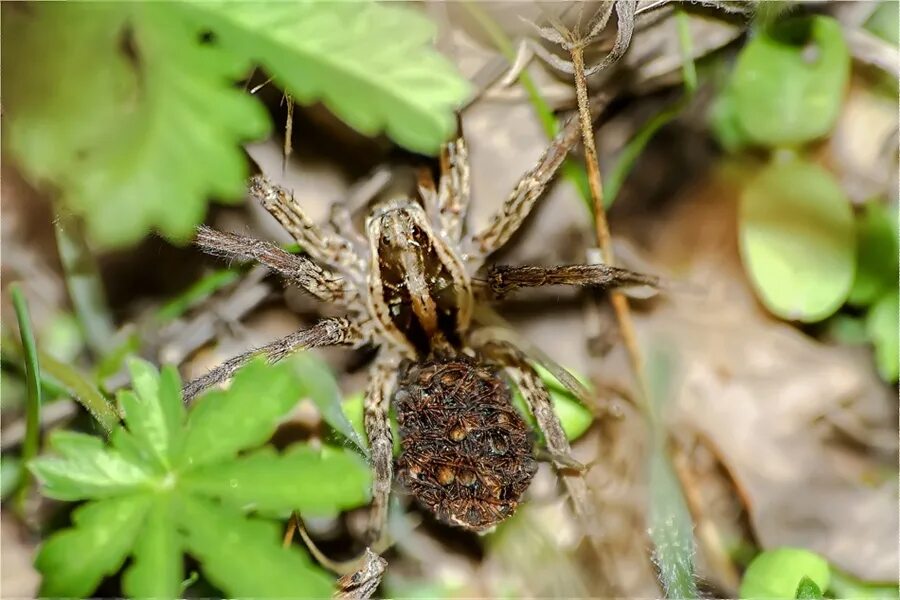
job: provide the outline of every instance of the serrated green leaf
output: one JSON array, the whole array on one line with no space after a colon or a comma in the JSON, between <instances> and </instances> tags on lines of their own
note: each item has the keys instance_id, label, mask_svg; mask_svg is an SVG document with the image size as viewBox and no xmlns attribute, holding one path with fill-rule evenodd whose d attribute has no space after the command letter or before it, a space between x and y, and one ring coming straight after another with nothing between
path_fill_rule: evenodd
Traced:
<instances>
[{"instance_id":1,"label":"serrated green leaf","mask_svg":"<svg viewBox=\"0 0 900 600\"><path fill-rule=\"evenodd\" d=\"M370 497L371 474L367 464L360 456L347 449L327 448L319 452L305 445L296 445L281 454L268 447L225 463L210 465L186 472L182 477L181 484L191 492L220 498L238 508L272 513L289 514L293 509L307 514L329 514L367 504Z\"/></svg>"},{"instance_id":2,"label":"serrated green leaf","mask_svg":"<svg viewBox=\"0 0 900 600\"><path fill-rule=\"evenodd\" d=\"M128 360L128 367L134 392L128 391L119 392L118 400L124 414L129 431L136 437L143 447L149 450L157 464L166 469L171 468L171 442L179 435L183 411L177 373L173 375L171 369L166 371L166 384L161 384L159 374L151 363L135 358ZM165 386L165 393L160 392Z\"/></svg>"},{"instance_id":3,"label":"serrated green leaf","mask_svg":"<svg viewBox=\"0 0 900 600\"><path fill-rule=\"evenodd\" d=\"M133 462L116 450L105 448L101 439L88 435L64 431L57 431L50 435L50 448L61 456L43 456L29 462L29 468L42 483L44 496L60 500L100 499L148 489L151 482L151 474L140 464Z\"/></svg>"},{"instance_id":4,"label":"serrated green leaf","mask_svg":"<svg viewBox=\"0 0 900 600\"><path fill-rule=\"evenodd\" d=\"M244 517L240 512L212 501L194 497L182 497L178 505L177 513L187 549L200 563L203 572L209 581L226 592L228 597L317 597L322 598L329 597L332 591L331 578L314 564L295 546L284 548L281 543L281 533L274 523Z\"/></svg>"},{"instance_id":5,"label":"serrated green leaf","mask_svg":"<svg viewBox=\"0 0 900 600\"><path fill-rule=\"evenodd\" d=\"M823 593L813 580L806 576L804 576L801 580L797 588L795 595L795 599L812 600L823 598Z\"/></svg>"},{"instance_id":6,"label":"serrated green leaf","mask_svg":"<svg viewBox=\"0 0 900 600\"><path fill-rule=\"evenodd\" d=\"M798 548L781 548L760 553L750 564L744 574L740 589L740 599L763 598L776 599L780 598L789 599L795 598L799 583L805 577L811 579L820 590L827 590L830 579L830 570L826 560L813 552Z\"/></svg>"},{"instance_id":7,"label":"serrated green leaf","mask_svg":"<svg viewBox=\"0 0 900 600\"><path fill-rule=\"evenodd\" d=\"M164 494L156 497L146 516L145 523L134 545L132 563L124 574L122 581L123 590L129 598L179 598L183 576L182 550L180 536L176 530L173 509L173 500L170 495Z\"/></svg>"},{"instance_id":8,"label":"serrated green leaf","mask_svg":"<svg viewBox=\"0 0 900 600\"><path fill-rule=\"evenodd\" d=\"M839 22L823 15L787 19L760 30L747 44L739 55L731 83L736 113L742 129L753 141L766 146L791 146L804 143L826 135L831 129L839 113L850 71L850 56Z\"/></svg>"},{"instance_id":9,"label":"serrated green leaf","mask_svg":"<svg viewBox=\"0 0 900 600\"><path fill-rule=\"evenodd\" d=\"M34 563L43 576L39 597L87 597L94 591L104 576L112 575L121 567L143 523L144 517L151 505L152 497L143 495L130 495L88 503L73 512L74 527L54 534L43 543Z\"/></svg>"},{"instance_id":10,"label":"serrated green leaf","mask_svg":"<svg viewBox=\"0 0 900 600\"><path fill-rule=\"evenodd\" d=\"M260 358L253 361L235 375L229 388L223 391L209 391L197 400L189 414L181 461L185 466L193 468L235 457L239 451L259 446L268 440L274 432L280 420L299 400L301 393L301 386L288 363L268 365Z\"/></svg>"},{"instance_id":11,"label":"serrated green leaf","mask_svg":"<svg viewBox=\"0 0 900 600\"><path fill-rule=\"evenodd\" d=\"M259 62L296 101L306 104L321 101L342 120L363 134L374 135L384 131L401 145L421 153L435 154L455 128L453 112L469 95L469 85L456 72L451 63L429 46L436 29L423 15L406 7L370 2L301 2L196 2L191 4L199 22L209 25L227 47L236 53Z\"/></svg>"},{"instance_id":12,"label":"serrated green leaf","mask_svg":"<svg viewBox=\"0 0 900 600\"><path fill-rule=\"evenodd\" d=\"M307 352L295 356L291 361L302 387L302 394L314 402L326 423L349 440L366 454L367 447L359 433L355 430L342 409L341 401L342 397L338 385L327 364L313 353Z\"/></svg>"},{"instance_id":13,"label":"serrated green leaf","mask_svg":"<svg viewBox=\"0 0 900 600\"><path fill-rule=\"evenodd\" d=\"M856 221L858 254L856 274L847 302L856 306L862 306L870 304L897 285L898 261L898 247L897 214L882 203L875 201L866 204Z\"/></svg>"},{"instance_id":14,"label":"serrated green leaf","mask_svg":"<svg viewBox=\"0 0 900 600\"><path fill-rule=\"evenodd\" d=\"M756 291L768 309L778 316L786 319L814 322L830 316L846 301L854 275L856 254L853 216L849 201L830 173L816 165L798 159L769 165L744 191L740 202L739 227L741 256Z\"/></svg>"},{"instance_id":15,"label":"serrated green leaf","mask_svg":"<svg viewBox=\"0 0 900 600\"><path fill-rule=\"evenodd\" d=\"M202 38L204 30L187 18L179 3L48 3L4 12L2 36L5 67L4 78L5 145L31 180L58 189L65 205L85 219L91 237L101 244L114 246L132 243L155 227L169 239L186 241L204 214L208 196L233 201L243 198L247 165L238 143L263 136L270 126L263 106L233 85L250 65Z\"/></svg>"},{"instance_id":16,"label":"serrated green leaf","mask_svg":"<svg viewBox=\"0 0 900 600\"><path fill-rule=\"evenodd\" d=\"M896 289L887 293L871 307L866 317L866 328L870 338L875 346L876 363L880 376L887 382L897 382L900 371L900 326L898 313L900 313L900 296Z\"/></svg>"}]
</instances>

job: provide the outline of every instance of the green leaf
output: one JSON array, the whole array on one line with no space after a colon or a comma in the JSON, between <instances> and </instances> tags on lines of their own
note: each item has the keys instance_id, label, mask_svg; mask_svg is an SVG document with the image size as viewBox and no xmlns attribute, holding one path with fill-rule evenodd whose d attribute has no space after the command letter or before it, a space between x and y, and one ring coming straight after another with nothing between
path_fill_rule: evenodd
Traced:
<instances>
[{"instance_id":1,"label":"green leaf","mask_svg":"<svg viewBox=\"0 0 900 600\"><path fill-rule=\"evenodd\" d=\"M801 580L806 576L821 590L828 590L830 578L830 570L826 560L813 552L797 548L781 548L760 553L751 563L746 570L740 588L740 599L761 598L779 598L790 599L795 598Z\"/></svg>"},{"instance_id":2,"label":"green leaf","mask_svg":"<svg viewBox=\"0 0 900 600\"><path fill-rule=\"evenodd\" d=\"M727 85L713 101L709 114L709 125L712 133L719 145L728 153L735 153L743 149L750 144L749 136L743 129L738 114L731 85Z\"/></svg>"},{"instance_id":3,"label":"green leaf","mask_svg":"<svg viewBox=\"0 0 900 600\"><path fill-rule=\"evenodd\" d=\"M167 470L171 465L171 442L179 436L184 413L177 373L171 367L163 371L163 381L161 385L160 376L151 364L139 359L130 359L127 364L131 373L134 392L126 391L119 393L118 400L124 414L128 428L144 447L150 449L157 463Z\"/></svg>"},{"instance_id":4,"label":"green leaf","mask_svg":"<svg viewBox=\"0 0 900 600\"><path fill-rule=\"evenodd\" d=\"M60 500L78 500L90 498L96 499L125 494L148 489L152 476L143 466L129 460L116 450L105 448L101 439L92 436L68 431L56 431L50 435L50 446L60 457L48 456L39 457L29 463L29 468L43 484L43 495Z\"/></svg>"},{"instance_id":5,"label":"green leaf","mask_svg":"<svg viewBox=\"0 0 900 600\"><path fill-rule=\"evenodd\" d=\"M861 345L866 344L870 341L870 337L867 331L864 318L859 316L853 316L839 312L828 320L826 331L827 335L840 343L850 345Z\"/></svg>"},{"instance_id":6,"label":"green leaf","mask_svg":"<svg viewBox=\"0 0 900 600\"><path fill-rule=\"evenodd\" d=\"M235 375L229 388L224 391L210 391L199 398L190 412L181 460L186 466L193 467L222 461L236 456L239 451L261 445L271 437L281 419L297 402L301 394L301 386L288 363L268 365L259 357L243 368Z\"/></svg>"},{"instance_id":7,"label":"green leaf","mask_svg":"<svg viewBox=\"0 0 900 600\"><path fill-rule=\"evenodd\" d=\"M900 344L898 337L900 333L900 326L898 322L900 310L900 297L896 288L892 291L887 293L871 307L866 317L866 328L870 338L875 346L876 364L880 375L886 382L897 382L900 369Z\"/></svg>"},{"instance_id":8,"label":"green leaf","mask_svg":"<svg viewBox=\"0 0 900 600\"><path fill-rule=\"evenodd\" d=\"M863 581L832 567L828 595L834 598L850 598L861 599L868 598L881 600L896 599L900 598L900 588L897 584L869 582Z\"/></svg>"},{"instance_id":9,"label":"green leaf","mask_svg":"<svg viewBox=\"0 0 900 600\"><path fill-rule=\"evenodd\" d=\"M895 0L884 0L878 3L878 6L865 24L865 28L874 34L896 47L900 44L900 31L898 31L898 22L900 22L900 4Z\"/></svg>"},{"instance_id":10,"label":"green leaf","mask_svg":"<svg viewBox=\"0 0 900 600\"><path fill-rule=\"evenodd\" d=\"M248 168L239 143L264 136L270 126L263 106L232 84L246 73L249 64L203 39L204 29L185 17L185 9L177 3L49 3L4 12L2 23L3 52L5 56L4 143L30 180L58 189L65 205L85 219L90 236L102 245L118 246L134 242L154 227L171 240L186 241L204 215L208 196L231 201L242 199Z\"/></svg>"},{"instance_id":11,"label":"green leaf","mask_svg":"<svg viewBox=\"0 0 900 600\"><path fill-rule=\"evenodd\" d=\"M35 564L43 576L39 597L87 597L96 589L102 578L118 571L133 544L151 503L150 496L130 495L90 503L78 508L73 514L74 527L54 534L44 542L35 560Z\"/></svg>"},{"instance_id":12,"label":"green leaf","mask_svg":"<svg viewBox=\"0 0 900 600\"><path fill-rule=\"evenodd\" d=\"M795 595L795 599L813 600L823 598L823 593L813 580L806 576L804 576L801 580L797 588Z\"/></svg>"},{"instance_id":13,"label":"green leaf","mask_svg":"<svg viewBox=\"0 0 900 600\"><path fill-rule=\"evenodd\" d=\"M189 5L196 13L198 21L210 26L228 48L261 64L296 101L305 104L321 101L342 120L363 134L374 135L384 131L399 144L418 152L434 154L455 129L454 111L469 95L469 84L456 73L452 64L429 46L436 34L434 26L421 14L409 8L371 2L306 2L196 2Z\"/></svg>"},{"instance_id":14,"label":"green leaf","mask_svg":"<svg viewBox=\"0 0 900 600\"><path fill-rule=\"evenodd\" d=\"M208 500L184 496L178 504L177 513L187 549L200 563L205 576L215 585L224 590L229 597L321 597L329 597L332 591L331 578L295 547L283 548L281 544L281 534L276 524L256 519L246 518L237 511Z\"/></svg>"},{"instance_id":15,"label":"green leaf","mask_svg":"<svg viewBox=\"0 0 900 600\"><path fill-rule=\"evenodd\" d=\"M846 300L854 275L856 250L853 217L850 203L832 176L819 166L799 160L791 160L784 163L769 165L744 191L741 199L739 219L740 247L742 259L757 293L768 309L781 318L811 322L822 320L836 311Z\"/></svg>"},{"instance_id":16,"label":"green leaf","mask_svg":"<svg viewBox=\"0 0 900 600\"><path fill-rule=\"evenodd\" d=\"M149 510L143 527L134 546L132 563L123 576L122 585L127 596L133 598L176 598L180 596L183 568L181 541L175 526L172 498L168 495L160 495Z\"/></svg>"},{"instance_id":17,"label":"green leaf","mask_svg":"<svg viewBox=\"0 0 900 600\"><path fill-rule=\"evenodd\" d=\"M0 498L5 499L17 488L22 479L23 471L23 465L20 457L8 454L4 454L0 459Z\"/></svg>"},{"instance_id":18,"label":"green leaf","mask_svg":"<svg viewBox=\"0 0 900 600\"><path fill-rule=\"evenodd\" d=\"M850 56L839 22L824 16L810 16L784 20L760 31L743 49L738 58L732 82L736 113L742 129L755 142L768 146L791 146L805 143L825 135L830 131L838 115L850 72Z\"/></svg>"},{"instance_id":19,"label":"green leaf","mask_svg":"<svg viewBox=\"0 0 900 600\"><path fill-rule=\"evenodd\" d=\"M897 286L898 260L898 247L897 214L881 202L873 201L866 204L856 221L858 254L856 275L847 301L856 306L869 305L889 290Z\"/></svg>"},{"instance_id":20,"label":"green leaf","mask_svg":"<svg viewBox=\"0 0 900 600\"><path fill-rule=\"evenodd\" d=\"M341 510L359 507L368 503L370 496L371 475L367 463L355 453L347 449L326 448L319 452L305 445L295 445L280 455L274 449L267 447L229 462L206 466L184 473L181 484L193 493L218 497L238 508L287 514L294 509L305 513L332 514Z\"/></svg>"},{"instance_id":21,"label":"green leaf","mask_svg":"<svg viewBox=\"0 0 900 600\"><path fill-rule=\"evenodd\" d=\"M367 447L359 433L355 430L342 409L341 400L341 393L336 381L327 364L313 353L305 352L295 356L292 361L297 375L302 387L302 394L314 402L326 423L349 440L366 454Z\"/></svg>"}]
</instances>

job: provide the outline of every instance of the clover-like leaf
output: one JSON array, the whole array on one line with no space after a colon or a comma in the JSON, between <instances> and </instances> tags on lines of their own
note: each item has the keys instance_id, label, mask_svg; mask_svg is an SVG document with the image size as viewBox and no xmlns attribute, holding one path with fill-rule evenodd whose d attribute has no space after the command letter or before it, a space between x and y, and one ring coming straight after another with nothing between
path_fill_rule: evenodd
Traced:
<instances>
[{"instance_id":1,"label":"clover-like leaf","mask_svg":"<svg viewBox=\"0 0 900 600\"><path fill-rule=\"evenodd\" d=\"M195 467L235 457L239 451L257 446L265 442L272 434L283 416L300 398L301 386L287 366L281 365L275 370L257 359L236 374L227 391L210 391L195 402L188 419L188 424L185 436L182 460L187 466Z\"/></svg>"},{"instance_id":2,"label":"clover-like leaf","mask_svg":"<svg viewBox=\"0 0 900 600\"><path fill-rule=\"evenodd\" d=\"M130 598L171 598L178 597L183 576L182 541L177 531L174 515L173 496L169 494L163 494L157 497L148 511L145 524L134 545L132 563L123 576L123 588Z\"/></svg>"},{"instance_id":3,"label":"clover-like leaf","mask_svg":"<svg viewBox=\"0 0 900 600\"><path fill-rule=\"evenodd\" d=\"M768 309L778 316L786 319L814 322L830 316L845 302L854 277L856 253L855 231L852 211L849 201L830 173L819 166L797 159L771 164L744 190L740 203L739 226L741 256L756 291Z\"/></svg>"},{"instance_id":4,"label":"clover-like leaf","mask_svg":"<svg viewBox=\"0 0 900 600\"><path fill-rule=\"evenodd\" d=\"M850 71L850 55L839 22L824 15L786 19L763 29L743 47L736 64L731 86L735 114L744 133L757 143L768 146L794 146L822 137L830 131L839 113Z\"/></svg>"},{"instance_id":5,"label":"clover-like leaf","mask_svg":"<svg viewBox=\"0 0 900 600\"><path fill-rule=\"evenodd\" d=\"M96 499L143 491L149 487L154 469L133 461L115 449L104 447L102 440L90 435L65 431L57 431L50 435L50 448L60 455L41 458L28 466L43 485L43 492L46 496L60 500Z\"/></svg>"},{"instance_id":6,"label":"clover-like leaf","mask_svg":"<svg viewBox=\"0 0 900 600\"><path fill-rule=\"evenodd\" d=\"M58 189L66 207L84 217L91 237L102 244L115 246L132 243L153 227L171 239L186 241L204 215L208 196L233 201L243 199L248 168L239 143L264 136L271 125L263 107L233 84L249 71L250 63L203 37L206 29L184 16L178 3L77 3L41 4L4 10L2 24L4 63L4 143L30 180Z\"/></svg>"},{"instance_id":7,"label":"clover-like leaf","mask_svg":"<svg viewBox=\"0 0 900 600\"><path fill-rule=\"evenodd\" d=\"M150 363L133 358L128 364L135 392L126 391L120 393L118 399L129 429L153 454L160 465L167 468L171 466L172 457L170 453L180 433L184 416L184 410L178 386L177 373L170 367L163 370L162 380Z\"/></svg>"},{"instance_id":8,"label":"clover-like leaf","mask_svg":"<svg viewBox=\"0 0 900 600\"><path fill-rule=\"evenodd\" d=\"M268 440L280 420L299 399L300 386L291 364L268 365L260 358L237 372L230 389L206 393L185 415L176 370L166 367L161 375L145 361L130 362L134 390L119 394L127 428L114 430L109 447L100 438L62 431L51 435L51 455L38 458L28 465L44 485L44 494L64 500L95 499L74 512L74 526L50 537L36 563L43 574L46 596L85 596L93 592L103 577L116 573L130 554L132 559L123 577L123 589L129 596L163 598L180 596L183 577L182 555L185 551L201 561L201 569L230 596L327 596L332 580L297 548L283 549L280 544L277 524L261 518L246 520L241 511L254 510L260 517L286 515L294 509L328 514L365 504L369 497L370 474L363 458L346 449L314 449L301 445L287 448L283 453L257 448Z\"/></svg>"},{"instance_id":9,"label":"clover-like leaf","mask_svg":"<svg viewBox=\"0 0 900 600\"><path fill-rule=\"evenodd\" d=\"M115 573L122 565L143 525L144 518L153 501L146 495L125 495L85 504L73 513L74 527L55 533L43 543L34 563L43 574L40 597L85 597L92 593L103 577Z\"/></svg>"},{"instance_id":10,"label":"clover-like leaf","mask_svg":"<svg viewBox=\"0 0 900 600\"><path fill-rule=\"evenodd\" d=\"M777 599L792 599L797 597L798 588L804 577L808 578L821 590L827 590L830 580L830 569L826 560L813 552L798 548L780 548L761 553L750 564L744 574L740 589L740 599L762 598Z\"/></svg>"},{"instance_id":11,"label":"clover-like leaf","mask_svg":"<svg viewBox=\"0 0 900 600\"><path fill-rule=\"evenodd\" d=\"M332 580L295 547L285 548L281 545L281 535L276 524L258 519L246 519L240 512L212 501L194 497L184 497L178 507L179 524L185 533L184 541L189 552L200 560L204 573L215 584L237 597L274 597L285 598L308 597L327 597L331 594Z\"/></svg>"},{"instance_id":12,"label":"clover-like leaf","mask_svg":"<svg viewBox=\"0 0 900 600\"><path fill-rule=\"evenodd\" d=\"M364 460L349 450L337 449L322 452L303 446L296 446L280 454L268 447L226 463L205 466L187 473L182 484L193 492L220 498L236 506L268 512L288 513L292 510L300 510L306 513L330 513L338 509L351 508L367 503L369 499L370 476ZM336 473L342 473L327 486L321 484Z\"/></svg>"},{"instance_id":13,"label":"clover-like leaf","mask_svg":"<svg viewBox=\"0 0 900 600\"><path fill-rule=\"evenodd\" d=\"M220 2L198 1L184 7L195 12L198 21L212 28L225 47L262 65L295 100L304 104L321 101L342 120L362 133L372 135L384 131L400 144L419 152L435 154L454 129L453 111L469 95L469 84L457 74L451 63L429 46L436 33L434 26L421 14L407 7L366 1L349 3L308 0L289 2Z\"/></svg>"}]
</instances>

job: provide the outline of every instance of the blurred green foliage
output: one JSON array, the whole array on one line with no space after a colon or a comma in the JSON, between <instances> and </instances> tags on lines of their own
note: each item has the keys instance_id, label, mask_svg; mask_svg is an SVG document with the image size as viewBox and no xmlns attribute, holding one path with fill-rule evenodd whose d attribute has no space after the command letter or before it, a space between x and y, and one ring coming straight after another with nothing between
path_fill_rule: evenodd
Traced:
<instances>
[{"instance_id":1,"label":"blurred green foliage","mask_svg":"<svg viewBox=\"0 0 900 600\"><path fill-rule=\"evenodd\" d=\"M813 600L823 598L823 593L816 583L810 578L804 575L799 584L794 598L806 600Z\"/></svg>"},{"instance_id":2,"label":"blurred green foliage","mask_svg":"<svg viewBox=\"0 0 900 600\"><path fill-rule=\"evenodd\" d=\"M124 594L134 597L179 597L184 576L182 553L195 557L207 579L230 596L328 596L333 580L296 547L283 548L278 524L266 517L285 518L293 509L315 514L329 514L368 503L370 475L364 460L346 449L315 449L300 443L280 452L260 445L270 439L280 420L296 403L303 390L290 365L269 366L259 359L239 371L228 390L207 392L186 412L182 401L176 369L166 366L159 375L150 364L135 359L129 362L134 390L120 392L117 399L127 427L114 430L109 447L100 438L68 431L55 432L50 438L51 453L28 464L50 498L68 501L88 500L73 513L74 526L51 535L41 547L35 563L43 575L41 596L84 596L92 593L103 577L117 572L131 555L122 582Z\"/></svg>"},{"instance_id":3,"label":"blurred green foliage","mask_svg":"<svg viewBox=\"0 0 900 600\"><path fill-rule=\"evenodd\" d=\"M272 126L262 104L234 84L248 77L254 64L261 65L288 94L301 103L321 101L351 126L370 136L383 131L409 149L434 154L455 126L452 111L468 96L468 85L429 44L435 33L433 26L414 10L379 3L288 2L56 3L3 6L2 49L4 56L4 146L31 181L57 191L65 207L84 218L91 239L105 246L132 244L153 228L174 241L186 241L204 215L208 197L230 202L242 199L248 168L240 143L265 136Z\"/></svg>"},{"instance_id":4,"label":"blurred green foliage","mask_svg":"<svg viewBox=\"0 0 900 600\"><path fill-rule=\"evenodd\" d=\"M865 28L894 46L900 45L900 28L897 27L900 22L900 3L895 0L882 0L865 24Z\"/></svg>"},{"instance_id":5,"label":"blurred green foliage","mask_svg":"<svg viewBox=\"0 0 900 600\"><path fill-rule=\"evenodd\" d=\"M769 161L747 180L741 197L739 224L742 259L760 299L772 313L784 319L814 322L834 317L828 329L838 339L855 343L862 338L874 344L878 371L886 381L898 380L896 291L898 263L896 206L875 197L856 212L834 176L808 158L811 143L831 133L842 106L850 74L850 57L839 22L825 16L804 16L782 19L759 19L754 36L739 53L735 67L709 112L712 132L725 150L732 153L761 148L770 150ZM865 25L883 38L888 29L896 36L897 2L882 2ZM846 303L855 308L856 314L836 314Z\"/></svg>"},{"instance_id":6,"label":"blurred green foliage","mask_svg":"<svg viewBox=\"0 0 900 600\"><path fill-rule=\"evenodd\" d=\"M786 19L759 30L742 50L736 64L730 89L737 123L750 142L766 146L796 146L826 135L831 129L839 113L850 72L850 56L839 22L827 17L814 16Z\"/></svg>"},{"instance_id":7,"label":"blurred green foliage","mask_svg":"<svg viewBox=\"0 0 900 600\"><path fill-rule=\"evenodd\" d=\"M745 189L741 198L739 218L741 256L756 289L769 311L783 318L804 321L818 321L834 313L845 301L853 281L856 257L856 246L853 215L849 200L827 170L801 159L791 158L784 162L775 162L767 166Z\"/></svg>"},{"instance_id":8,"label":"blurred green foliage","mask_svg":"<svg viewBox=\"0 0 900 600\"><path fill-rule=\"evenodd\" d=\"M790 599L798 597L798 591L806 591L810 589L808 585L802 590L798 589L802 580L807 577L821 591L828 589L830 581L830 569L826 560L813 552L798 548L780 548L760 553L746 569L740 588L740 598L745 599L763 598L770 599Z\"/></svg>"}]
</instances>

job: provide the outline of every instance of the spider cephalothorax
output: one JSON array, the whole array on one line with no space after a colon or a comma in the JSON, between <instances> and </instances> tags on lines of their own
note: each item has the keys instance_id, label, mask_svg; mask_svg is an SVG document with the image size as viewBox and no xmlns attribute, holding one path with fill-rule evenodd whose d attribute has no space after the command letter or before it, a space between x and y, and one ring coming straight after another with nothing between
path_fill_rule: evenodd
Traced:
<instances>
[{"instance_id":1,"label":"spider cephalothorax","mask_svg":"<svg viewBox=\"0 0 900 600\"><path fill-rule=\"evenodd\" d=\"M465 356L404 363L394 399L401 438L402 453L398 461L399 478L406 488L441 521L475 531L486 531L512 514L536 472L536 463L533 457L533 440L524 421L512 404L508 385L494 371Z\"/></svg>"},{"instance_id":2,"label":"spider cephalothorax","mask_svg":"<svg viewBox=\"0 0 900 600\"><path fill-rule=\"evenodd\" d=\"M482 273L486 257L505 244L520 226L578 138L577 124L570 120L534 167L526 173L484 229L467 233L464 222L470 198L466 145L461 137L445 147L441 162L442 174L438 187L422 187L420 199L395 198L376 206L369 214L364 234L354 229L348 207L335 205L330 226L313 223L290 193L260 176L251 179L250 192L304 248L305 255L293 255L271 243L200 227L195 244L207 252L233 259L256 260L324 302L344 309L347 316L323 319L311 327L231 359L184 387L187 401L207 387L223 381L257 353L276 361L299 349L334 345L378 347L365 397L364 420L373 472L371 540L379 539L384 529L394 469L388 407L393 403L398 413L403 453L398 462L402 480L413 495L444 522L481 532L513 514L535 471L531 439L524 422L511 404L509 382L517 386L543 435L547 453L558 466L577 466L545 387L524 351L497 337L477 318L476 303L495 300L517 288L553 284L593 285L654 284L654 278L603 265L502 267Z\"/></svg>"}]
</instances>

